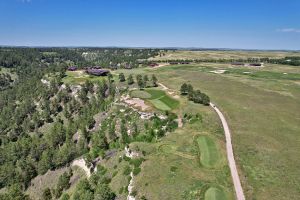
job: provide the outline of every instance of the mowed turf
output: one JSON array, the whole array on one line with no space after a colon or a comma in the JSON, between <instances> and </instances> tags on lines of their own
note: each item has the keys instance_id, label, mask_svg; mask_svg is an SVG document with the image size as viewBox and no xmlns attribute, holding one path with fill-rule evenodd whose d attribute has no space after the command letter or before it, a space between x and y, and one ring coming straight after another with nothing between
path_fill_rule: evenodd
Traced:
<instances>
[{"instance_id":1,"label":"mowed turf","mask_svg":"<svg viewBox=\"0 0 300 200\"><path fill-rule=\"evenodd\" d=\"M164 91L157 89L148 89L144 90L135 90L131 92L131 96L147 100L148 101L155 107L160 110L165 111L169 111L177 108L179 104L179 102L166 94Z\"/></svg>"},{"instance_id":2,"label":"mowed turf","mask_svg":"<svg viewBox=\"0 0 300 200\"><path fill-rule=\"evenodd\" d=\"M151 98L151 94L148 93L148 92L140 90L135 90L131 92L131 96L136 98L147 99Z\"/></svg>"},{"instance_id":3,"label":"mowed turf","mask_svg":"<svg viewBox=\"0 0 300 200\"><path fill-rule=\"evenodd\" d=\"M278 65L271 65L262 69L269 72L267 77L253 77L249 75L230 74L215 74L203 71L201 65L196 65L191 67L183 66L175 66L161 67L155 71L159 80L173 90L178 90L184 82L191 83L195 89L199 89L209 95L212 101L217 104L224 114L231 130L235 159L238 165L240 175L245 193L247 199L298 199L300 195L300 172L299 168L300 164L300 111L300 82L292 79L277 79L272 72L276 71L284 73L286 68L290 73L299 73L298 67ZM248 68L244 71L254 72L258 69L251 69Z\"/></svg>"},{"instance_id":4,"label":"mowed turf","mask_svg":"<svg viewBox=\"0 0 300 200\"><path fill-rule=\"evenodd\" d=\"M221 188L211 187L205 192L205 200L224 200L228 199L226 198L226 194L224 192Z\"/></svg>"},{"instance_id":5,"label":"mowed turf","mask_svg":"<svg viewBox=\"0 0 300 200\"><path fill-rule=\"evenodd\" d=\"M94 82L100 81L106 79L106 77L102 76L95 76L87 74L84 70L79 70L75 71L68 71L67 70L66 75L63 79L64 84L65 83L72 84L81 84L88 80Z\"/></svg>"},{"instance_id":6,"label":"mowed turf","mask_svg":"<svg viewBox=\"0 0 300 200\"><path fill-rule=\"evenodd\" d=\"M210 168L214 167L217 163L218 165L219 157L219 153L216 145L213 139L210 138L206 136L198 136L196 139L196 141L198 145L200 153L200 161L203 166Z\"/></svg>"},{"instance_id":7,"label":"mowed turf","mask_svg":"<svg viewBox=\"0 0 300 200\"><path fill-rule=\"evenodd\" d=\"M215 168L207 168L199 165L199 161L197 157L197 148L194 142L195 137L204 132L208 134L215 135L215 133L210 131L211 127L218 128L220 124L215 124L214 113L209 109L204 118L210 122L211 126L207 126L208 124L198 121L192 124L187 124L181 128L169 134L157 143L138 143L140 151L145 151L145 161L140 168L142 168L141 173L134 178L134 188L137 192L137 199L141 199L142 195L149 199L155 200L166 199L204 199L205 191L211 186L218 188L224 188L222 192L217 193L216 196L224 195L219 199L225 199L232 200L234 195L230 174L228 170L225 151L220 152L222 163ZM224 148L224 145L221 139L216 139L215 137L214 141ZM150 150L149 146L155 147ZM196 107L195 111L200 111ZM211 193L209 196L213 196Z\"/></svg>"}]
</instances>

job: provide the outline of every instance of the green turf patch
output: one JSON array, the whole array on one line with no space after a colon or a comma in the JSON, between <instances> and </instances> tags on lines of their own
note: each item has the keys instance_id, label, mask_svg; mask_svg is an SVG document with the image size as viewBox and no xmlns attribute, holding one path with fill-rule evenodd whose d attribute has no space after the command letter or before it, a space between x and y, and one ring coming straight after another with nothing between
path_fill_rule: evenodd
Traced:
<instances>
[{"instance_id":1,"label":"green turf patch","mask_svg":"<svg viewBox=\"0 0 300 200\"><path fill-rule=\"evenodd\" d=\"M154 100L150 100L150 101L156 108L160 110L167 111L168 111L172 109L166 104L158 99L152 99Z\"/></svg>"},{"instance_id":2,"label":"green turf patch","mask_svg":"<svg viewBox=\"0 0 300 200\"><path fill-rule=\"evenodd\" d=\"M199 148L200 153L199 151L200 160L201 164L205 167L210 168L214 167L219 161L220 159L220 155L214 140L206 136L200 136L196 138L196 142Z\"/></svg>"},{"instance_id":3,"label":"green turf patch","mask_svg":"<svg viewBox=\"0 0 300 200\"><path fill-rule=\"evenodd\" d=\"M130 93L131 96L136 98L147 99L151 98L151 94L148 93L148 92L141 90L135 90Z\"/></svg>"},{"instance_id":4,"label":"green turf patch","mask_svg":"<svg viewBox=\"0 0 300 200\"><path fill-rule=\"evenodd\" d=\"M224 200L228 199L226 197L226 195L222 188L210 187L205 193L205 198L203 199L208 200Z\"/></svg>"},{"instance_id":5,"label":"green turf patch","mask_svg":"<svg viewBox=\"0 0 300 200\"><path fill-rule=\"evenodd\" d=\"M67 70L66 75L63 79L64 84L65 83L74 84L81 84L88 80L94 82L100 81L107 78L104 76L96 76L90 75L86 73L82 70L77 70L79 71L68 71Z\"/></svg>"},{"instance_id":6,"label":"green turf patch","mask_svg":"<svg viewBox=\"0 0 300 200\"><path fill-rule=\"evenodd\" d=\"M169 111L175 109L179 106L179 102L166 94L164 91L156 89L147 89L145 90L135 90L130 92L131 97L134 97L144 99L149 101L155 107L160 110L165 111Z\"/></svg>"},{"instance_id":7,"label":"green turf patch","mask_svg":"<svg viewBox=\"0 0 300 200\"><path fill-rule=\"evenodd\" d=\"M179 106L179 102L176 100L167 95L165 96L164 96L158 99L160 100L160 101L167 105L172 109L174 109L178 107Z\"/></svg>"},{"instance_id":8,"label":"green turf patch","mask_svg":"<svg viewBox=\"0 0 300 200\"><path fill-rule=\"evenodd\" d=\"M151 95L151 99L157 99L162 97L166 95L164 91L155 89L147 89L146 91Z\"/></svg>"}]
</instances>

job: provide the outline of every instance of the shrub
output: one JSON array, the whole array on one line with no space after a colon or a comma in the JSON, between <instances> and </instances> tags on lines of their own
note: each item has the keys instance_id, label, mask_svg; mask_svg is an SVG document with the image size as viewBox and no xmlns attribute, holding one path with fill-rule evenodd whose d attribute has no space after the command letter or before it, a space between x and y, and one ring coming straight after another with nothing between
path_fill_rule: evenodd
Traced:
<instances>
[{"instance_id":1,"label":"shrub","mask_svg":"<svg viewBox=\"0 0 300 200\"><path fill-rule=\"evenodd\" d=\"M140 167L140 166L145 159L143 158L134 158L136 159L131 159L129 163L135 167L135 168Z\"/></svg>"},{"instance_id":2,"label":"shrub","mask_svg":"<svg viewBox=\"0 0 300 200\"><path fill-rule=\"evenodd\" d=\"M123 175L129 175L131 171L131 170L130 166L126 165L124 168L123 173Z\"/></svg>"},{"instance_id":3,"label":"shrub","mask_svg":"<svg viewBox=\"0 0 300 200\"><path fill-rule=\"evenodd\" d=\"M134 168L133 173L134 176L138 175L141 171L141 168L137 167L139 168Z\"/></svg>"}]
</instances>

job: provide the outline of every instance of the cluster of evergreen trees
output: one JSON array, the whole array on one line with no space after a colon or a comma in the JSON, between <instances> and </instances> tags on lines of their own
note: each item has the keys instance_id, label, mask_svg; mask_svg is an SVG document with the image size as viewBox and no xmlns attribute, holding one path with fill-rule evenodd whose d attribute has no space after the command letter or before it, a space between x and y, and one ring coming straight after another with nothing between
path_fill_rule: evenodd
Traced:
<instances>
[{"instance_id":1,"label":"cluster of evergreen trees","mask_svg":"<svg viewBox=\"0 0 300 200\"><path fill-rule=\"evenodd\" d=\"M2 90L6 89L11 86L12 83L14 82L10 74L6 73L2 73L1 75L1 67L0 69L0 90Z\"/></svg>"},{"instance_id":2,"label":"cluster of evergreen trees","mask_svg":"<svg viewBox=\"0 0 300 200\"><path fill-rule=\"evenodd\" d=\"M157 77L153 74L151 78L151 80L149 80L148 75L146 74L143 76L139 74L137 75L136 76L136 81L138 85L139 88L142 89L148 87L157 87L157 81L158 81ZM148 82L150 81L150 83Z\"/></svg>"},{"instance_id":3,"label":"cluster of evergreen trees","mask_svg":"<svg viewBox=\"0 0 300 200\"><path fill-rule=\"evenodd\" d=\"M232 63L236 62L245 63L264 63L279 64L296 66L300 66L300 57L294 56L288 56L290 57L280 58L270 58L266 57L258 58L253 58L241 59L243 58L237 59L221 59L223 58L215 59L211 58L195 59L178 59L168 60L169 63L191 63L189 62L196 63L208 62L213 63ZM165 60L155 60L155 62L161 62L165 63L167 61ZM149 61L145 61L145 63L149 63Z\"/></svg>"},{"instance_id":4,"label":"cluster of evergreen trees","mask_svg":"<svg viewBox=\"0 0 300 200\"><path fill-rule=\"evenodd\" d=\"M151 77L151 80L149 79L147 74L146 74L143 76L139 74L137 75L136 76L136 82L139 88L142 89L148 87L157 87L157 83L158 81L157 77L153 74ZM132 74L130 74L127 79L128 86L129 85L131 85L135 83L134 79ZM126 77L125 77L124 73L120 73L119 76L119 80L120 82L124 82L126 81Z\"/></svg>"},{"instance_id":5,"label":"cluster of evergreen trees","mask_svg":"<svg viewBox=\"0 0 300 200\"><path fill-rule=\"evenodd\" d=\"M156 116L152 119L154 123L145 123L144 128L139 127L133 119L130 127L128 126L129 116L123 118L117 123L117 116L105 120L99 131L94 131L95 123L94 114L108 111L117 94L117 90L111 76L105 81L94 83L87 81L79 87L61 83L65 74L65 70L70 63L76 63L87 64L86 59L82 57L83 49L43 48L39 49L25 48L0 48L0 65L9 68L14 71L18 79L12 86L0 91L0 189L6 187L6 192L0 194L0 199L30 199L23 192L28 188L32 179L38 175L44 175L47 171L65 166L77 157L83 155L91 161L100 155L104 155L107 149L122 147L134 140L151 142L164 135L166 131L174 130L177 126L175 115L168 113L167 119L161 119ZM95 175L99 181L94 182L85 180L80 183L73 197L75 199L113 199L115 195L110 190L107 180L103 180L97 172ZM68 199L68 195L62 193L69 187L70 174L64 174L60 179L57 187L45 190L43 195L45 199L53 197L57 198ZM136 80L138 84L142 80L141 86L146 87L150 85L156 86L157 79L153 74L151 82L146 75ZM129 75L126 80L125 75L119 75L120 82L126 81L129 85L135 83L133 75ZM156 51L137 51L141 54L133 58L150 56ZM128 135L129 128L132 134ZM121 134L116 135L117 131Z\"/></svg>"},{"instance_id":6,"label":"cluster of evergreen trees","mask_svg":"<svg viewBox=\"0 0 300 200\"><path fill-rule=\"evenodd\" d=\"M82 53L82 54L86 61L94 64L97 65L109 67L113 69L122 68L135 68L139 66L140 60L144 60L150 57L153 57L159 54L159 50L155 49L135 49L107 48L82 48L78 50Z\"/></svg>"},{"instance_id":7,"label":"cluster of evergreen trees","mask_svg":"<svg viewBox=\"0 0 300 200\"><path fill-rule=\"evenodd\" d=\"M22 192L29 186L31 179L40 174L41 175L45 173L50 169L55 169L64 166L75 158L88 152L92 129L95 122L93 117L96 113L106 110L114 99L115 91L115 87L113 83L107 82L99 82L93 85L90 81L83 84L77 93L77 98L74 94L75 88L68 85L62 85L61 81L64 74L66 64L64 59L54 61L57 63L49 63L45 64L41 60L31 59L31 56L35 54L38 59L41 52L29 50L12 50L12 52L23 52L15 55L19 55L22 62L15 62L13 58L8 63L7 58L1 63L6 63L6 67L12 67L15 71L18 77L18 82L11 87L0 92L0 188L7 187L6 193L0 195L0 199L24 199L28 198ZM74 141L74 135L76 132L80 134L78 141ZM49 84L40 82L47 77Z\"/></svg>"},{"instance_id":8,"label":"cluster of evergreen trees","mask_svg":"<svg viewBox=\"0 0 300 200\"><path fill-rule=\"evenodd\" d=\"M204 93L203 93L199 90L194 90L192 85L184 83L181 87L180 90L181 94L184 95L188 95L188 99L194 102L195 103L199 103L205 105L209 105L210 101L210 98Z\"/></svg>"}]
</instances>

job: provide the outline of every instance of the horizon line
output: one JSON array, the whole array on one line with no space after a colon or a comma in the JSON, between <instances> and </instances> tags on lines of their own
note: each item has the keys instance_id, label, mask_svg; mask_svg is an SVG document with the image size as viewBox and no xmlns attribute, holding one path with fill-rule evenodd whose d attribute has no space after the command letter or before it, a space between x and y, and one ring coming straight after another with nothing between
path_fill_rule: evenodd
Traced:
<instances>
[{"instance_id":1,"label":"horizon line","mask_svg":"<svg viewBox=\"0 0 300 200\"><path fill-rule=\"evenodd\" d=\"M268 49L242 48L236 48L216 47L179 47L173 46L168 47L166 46L162 47L148 46L102 46L94 46L68 45L60 45L62 46L50 45L0 45L1 49L2 47L23 48L115 48L142 49L162 49L170 50L168 49L175 50L216 50L239 51L237 50L244 51L300 51L300 49Z\"/></svg>"}]
</instances>

